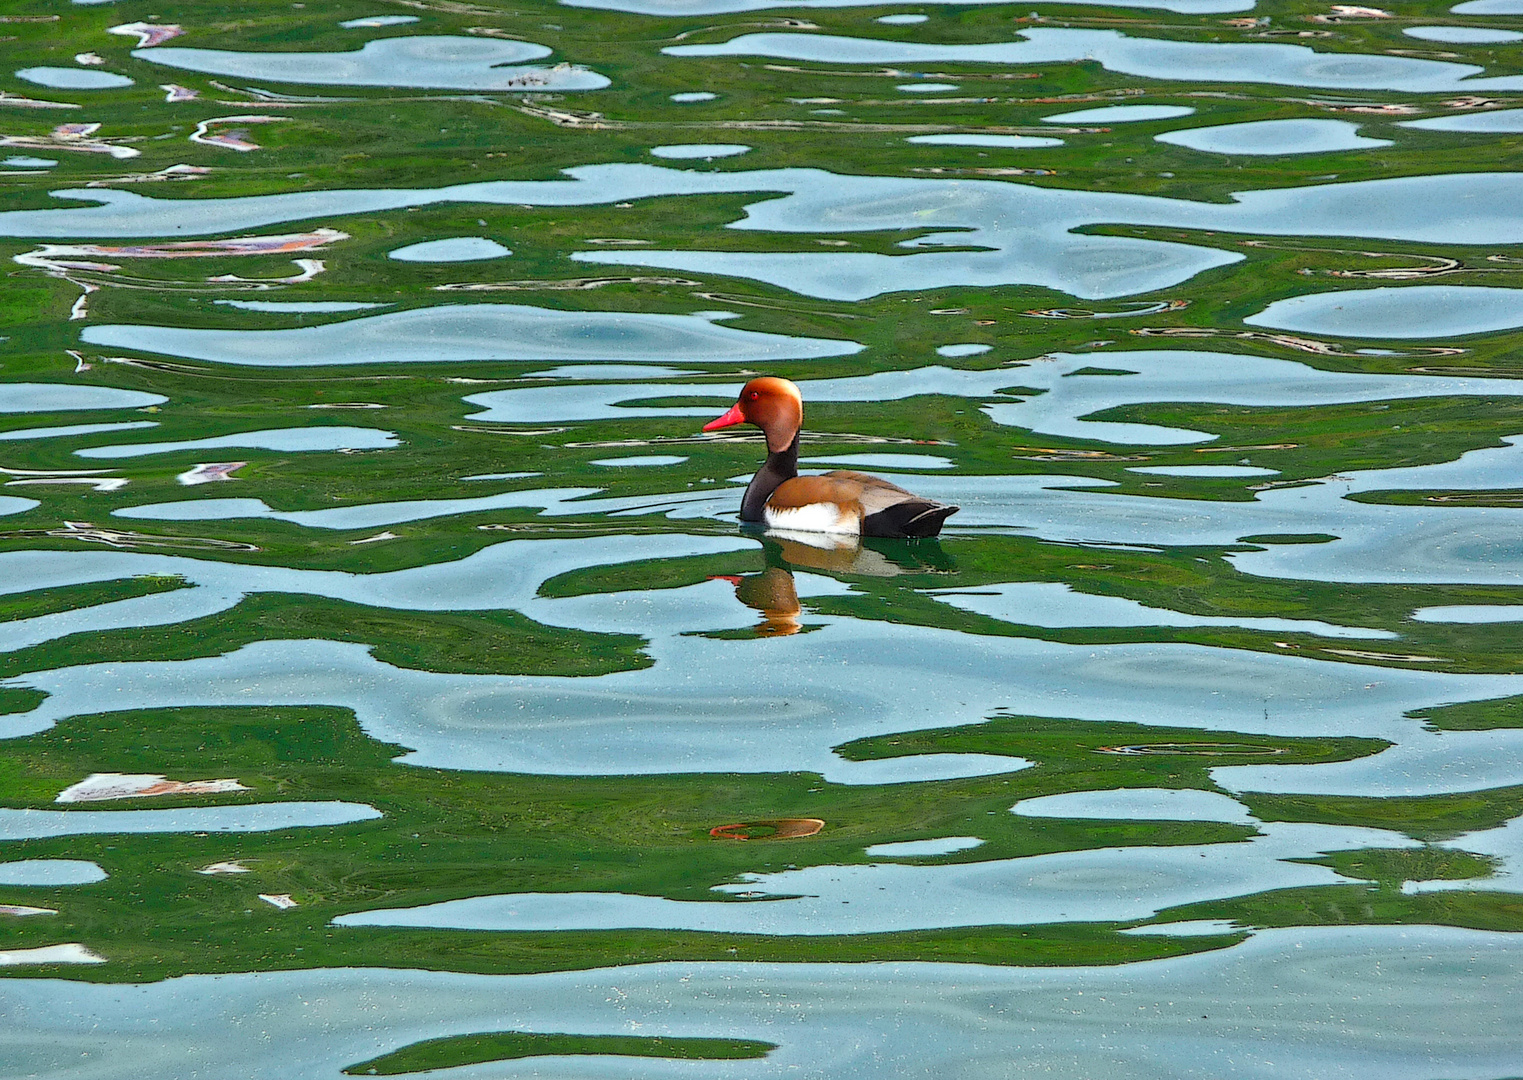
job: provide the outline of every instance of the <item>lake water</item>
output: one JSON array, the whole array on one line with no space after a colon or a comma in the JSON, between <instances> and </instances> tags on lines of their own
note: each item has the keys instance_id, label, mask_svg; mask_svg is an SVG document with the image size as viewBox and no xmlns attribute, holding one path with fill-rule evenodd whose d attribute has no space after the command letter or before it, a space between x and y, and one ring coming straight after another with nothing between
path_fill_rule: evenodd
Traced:
<instances>
[{"instance_id":1,"label":"lake water","mask_svg":"<svg viewBox=\"0 0 1523 1080\"><path fill-rule=\"evenodd\" d=\"M1503 1080L1523 1074L1515 1017L1523 963L1523 214L1516 0L1470 0L1450 11L1280 10L1242 0L885 6L850 0L529 0L515 6L129 5L76 2L8 19L0 396L0 991L4 1076L136 1076L853 1077L1040 1075L1129 1080ZM960 508L937 539L909 543L740 525L740 495L768 448L753 426L700 433L758 373L794 379L806 402L799 468L860 470ZM134 781L81 809L56 800L101 773Z\"/></svg>"}]
</instances>

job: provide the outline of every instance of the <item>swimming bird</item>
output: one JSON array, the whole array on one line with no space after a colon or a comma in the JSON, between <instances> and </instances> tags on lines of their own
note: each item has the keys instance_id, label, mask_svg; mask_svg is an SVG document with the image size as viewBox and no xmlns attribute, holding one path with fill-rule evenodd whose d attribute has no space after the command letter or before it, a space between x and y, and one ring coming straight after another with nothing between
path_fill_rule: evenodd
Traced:
<instances>
[{"instance_id":1,"label":"swimming bird","mask_svg":"<svg viewBox=\"0 0 1523 1080\"><path fill-rule=\"evenodd\" d=\"M771 528L807 533L829 533L888 538L924 538L938 535L946 518L960 509L917 496L877 477L853 471L834 471L816 476L799 476L797 466L803 407L800 389L788 379L762 376L747 383L732 409L702 427L705 432L747 422L763 429L769 453L745 492L740 513L742 522L763 522Z\"/></svg>"}]
</instances>

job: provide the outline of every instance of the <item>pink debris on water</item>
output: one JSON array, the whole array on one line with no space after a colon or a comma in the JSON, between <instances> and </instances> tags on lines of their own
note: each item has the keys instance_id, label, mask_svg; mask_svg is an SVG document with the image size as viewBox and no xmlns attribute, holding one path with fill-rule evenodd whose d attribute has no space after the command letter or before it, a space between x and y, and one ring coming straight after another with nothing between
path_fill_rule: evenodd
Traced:
<instances>
[{"instance_id":1,"label":"pink debris on water","mask_svg":"<svg viewBox=\"0 0 1523 1080\"><path fill-rule=\"evenodd\" d=\"M210 794L250 790L234 778L184 782L167 780L163 775L141 774L96 773L65 789L53 800L58 803L88 802L182 794Z\"/></svg>"},{"instance_id":2,"label":"pink debris on water","mask_svg":"<svg viewBox=\"0 0 1523 1080\"><path fill-rule=\"evenodd\" d=\"M260 145L251 141L246 130L232 127L222 131L211 131L212 127L233 124L257 124L279 122L290 118L261 115L238 115L206 119L198 123L194 132L188 137L190 141L206 145L212 145L243 152L249 152L260 149Z\"/></svg>"},{"instance_id":3,"label":"pink debris on water","mask_svg":"<svg viewBox=\"0 0 1523 1080\"><path fill-rule=\"evenodd\" d=\"M318 249L337 241L349 238L347 234L331 228L320 228L309 232L268 236L249 236L210 240L198 240L138 245L64 244L42 244L35 250L14 257L14 261L24 265L40 267L49 264L72 268L106 269L99 265L84 267L60 260L92 257L115 258L181 258L284 254Z\"/></svg>"},{"instance_id":4,"label":"pink debris on water","mask_svg":"<svg viewBox=\"0 0 1523 1080\"><path fill-rule=\"evenodd\" d=\"M129 36L137 36L139 48L152 48L183 34L183 28L175 24L152 24L139 21L119 25L108 28L108 33Z\"/></svg>"},{"instance_id":5,"label":"pink debris on water","mask_svg":"<svg viewBox=\"0 0 1523 1080\"><path fill-rule=\"evenodd\" d=\"M175 477L177 482L186 486L195 486L210 482L231 481L237 479L230 474L245 466L248 462L236 461L237 462L201 463Z\"/></svg>"}]
</instances>

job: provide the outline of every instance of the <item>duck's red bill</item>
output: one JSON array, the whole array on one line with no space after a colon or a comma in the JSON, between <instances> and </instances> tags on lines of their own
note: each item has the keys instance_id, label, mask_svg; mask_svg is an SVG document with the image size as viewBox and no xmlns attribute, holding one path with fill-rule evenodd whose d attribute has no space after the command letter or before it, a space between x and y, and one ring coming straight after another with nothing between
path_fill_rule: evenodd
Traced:
<instances>
[{"instance_id":1,"label":"duck's red bill","mask_svg":"<svg viewBox=\"0 0 1523 1080\"><path fill-rule=\"evenodd\" d=\"M737 401L726 413L704 425L701 429L706 432L746 422L745 418L742 414L740 405Z\"/></svg>"}]
</instances>

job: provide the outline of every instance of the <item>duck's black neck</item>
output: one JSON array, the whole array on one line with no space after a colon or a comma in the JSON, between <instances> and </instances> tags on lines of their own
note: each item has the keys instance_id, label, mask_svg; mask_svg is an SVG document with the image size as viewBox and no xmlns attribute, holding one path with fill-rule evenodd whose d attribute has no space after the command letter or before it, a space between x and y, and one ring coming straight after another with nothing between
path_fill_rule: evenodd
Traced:
<instances>
[{"instance_id":1,"label":"duck's black neck","mask_svg":"<svg viewBox=\"0 0 1523 1080\"><path fill-rule=\"evenodd\" d=\"M799 437L797 433L786 450L770 452L765 463L757 472L750 483L743 499L740 515L741 521L754 522L763 520L763 509L768 499L781 483L798 475Z\"/></svg>"}]
</instances>

